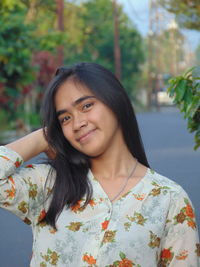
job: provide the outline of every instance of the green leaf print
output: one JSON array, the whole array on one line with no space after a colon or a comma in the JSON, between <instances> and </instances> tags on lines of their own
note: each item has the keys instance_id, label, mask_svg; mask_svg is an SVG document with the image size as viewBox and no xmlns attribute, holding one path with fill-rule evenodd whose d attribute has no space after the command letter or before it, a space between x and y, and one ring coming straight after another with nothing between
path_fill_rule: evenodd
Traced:
<instances>
[{"instance_id":1,"label":"green leaf print","mask_svg":"<svg viewBox=\"0 0 200 267\"><path fill-rule=\"evenodd\" d=\"M148 246L152 248L159 247L160 243L160 241L161 239L155 234L151 231L150 232L150 241L148 245Z\"/></svg>"},{"instance_id":2,"label":"green leaf print","mask_svg":"<svg viewBox=\"0 0 200 267\"><path fill-rule=\"evenodd\" d=\"M70 222L70 225L69 225L65 227L74 232L79 231L81 227L83 224L80 222Z\"/></svg>"},{"instance_id":3,"label":"green leaf print","mask_svg":"<svg viewBox=\"0 0 200 267\"><path fill-rule=\"evenodd\" d=\"M134 212L134 216L128 216L127 214L127 218L132 222L134 222L138 224L143 226L147 220L147 218L144 218L142 214L140 213Z\"/></svg>"},{"instance_id":4,"label":"green leaf print","mask_svg":"<svg viewBox=\"0 0 200 267\"><path fill-rule=\"evenodd\" d=\"M125 222L127 223L124 223L125 230L128 231L130 230L131 224L130 222Z\"/></svg>"},{"instance_id":5,"label":"green leaf print","mask_svg":"<svg viewBox=\"0 0 200 267\"><path fill-rule=\"evenodd\" d=\"M27 202L23 201L21 201L18 206L18 208L21 212L25 214L26 213L28 209L28 205Z\"/></svg>"},{"instance_id":6,"label":"green leaf print","mask_svg":"<svg viewBox=\"0 0 200 267\"><path fill-rule=\"evenodd\" d=\"M120 252L119 255L122 260L126 258L126 255L122 252Z\"/></svg>"},{"instance_id":7,"label":"green leaf print","mask_svg":"<svg viewBox=\"0 0 200 267\"><path fill-rule=\"evenodd\" d=\"M51 251L48 247L47 252L46 256L45 254L44 256L41 252L41 257L47 262L51 265L53 266L57 266L58 260L60 256L61 255L56 254L58 253L54 251ZM41 263L44 264L44 263L45 262Z\"/></svg>"}]
</instances>

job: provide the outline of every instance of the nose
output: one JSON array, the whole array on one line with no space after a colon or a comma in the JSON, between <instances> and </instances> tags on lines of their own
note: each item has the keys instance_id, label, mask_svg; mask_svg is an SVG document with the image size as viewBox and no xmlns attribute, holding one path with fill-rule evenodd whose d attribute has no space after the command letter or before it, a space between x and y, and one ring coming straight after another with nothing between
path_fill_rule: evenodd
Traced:
<instances>
[{"instance_id":1,"label":"nose","mask_svg":"<svg viewBox=\"0 0 200 267\"><path fill-rule=\"evenodd\" d=\"M87 126L88 123L85 115L83 114L76 114L78 115L74 116L73 121L73 130L76 131L77 131L86 126Z\"/></svg>"}]
</instances>

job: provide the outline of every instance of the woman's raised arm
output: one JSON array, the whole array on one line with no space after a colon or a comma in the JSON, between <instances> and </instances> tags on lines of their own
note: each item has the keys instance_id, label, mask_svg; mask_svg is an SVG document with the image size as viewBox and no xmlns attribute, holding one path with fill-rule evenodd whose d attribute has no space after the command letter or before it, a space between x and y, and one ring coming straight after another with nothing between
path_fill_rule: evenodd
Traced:
<instances>
[{"instance_id":1,"label":"woman's raised arm","mask_svg":"<svg viewBox=\"0 0 200 267\"><path fill-rule=\"evenodd\" d=\"M7 147L15 151L22 157L24 161L27 161L32 158L43 152L47 152L48 150L48 144L44 136L43 129L39 129L13 142L6 145L6 147Z\"/></svg>"}]
</instances>

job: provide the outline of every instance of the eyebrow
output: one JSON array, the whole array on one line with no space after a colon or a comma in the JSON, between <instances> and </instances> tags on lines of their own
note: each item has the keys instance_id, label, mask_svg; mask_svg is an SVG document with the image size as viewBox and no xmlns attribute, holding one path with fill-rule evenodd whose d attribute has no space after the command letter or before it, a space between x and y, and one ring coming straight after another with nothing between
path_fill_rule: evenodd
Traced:
<instances>
[{"instance_id":1,"label":"eyebrow","mask_svg":"<svg viewBox=\"0 0 200 267\"><path fill-rule=\"evenodd\" d=\"M94 96L84 96L76 100L72 103L72 106L76 106L85 100L88 99L93 98L97 98ZM68 112L68 110L66 109L61 109L63 110L58 110L56 113L57 117L58 117L62 114Z\"/></svg>"}]
</instances>

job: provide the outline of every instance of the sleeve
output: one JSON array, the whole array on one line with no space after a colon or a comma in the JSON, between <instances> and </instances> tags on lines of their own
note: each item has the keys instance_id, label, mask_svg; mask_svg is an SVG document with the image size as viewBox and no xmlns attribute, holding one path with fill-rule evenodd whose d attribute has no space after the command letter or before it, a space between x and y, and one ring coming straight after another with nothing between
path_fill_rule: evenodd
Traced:
<instances>
[{"instance_id":1,"label":"sleeve","mask_svg":"<svg viewBox=\"0 0 200 267\"><path fill-rule=\"evenodd\" d=\"M200 247L198 233L198 229L196 223L195 214L193 206L186 192L180 187L179 192L172 192L171 202L167 219L166 224L165 232L163 238L161 239L161 243L160 266L165 267L165 266L174 267L200 267Z\"/></svg>"},{"instance_id":2,"label":"sleeve","mask_svg":"<svg viewBox=\"0 0 200 267\"><path fill-rule=\"evenodd\" d=\"M25 223L30 224L37 219L38 216L40 216L41 206L44 202L45 192L51 190L50 185L46 189L45 185L46 179L50 170L50 166L46 164L30 164L25 167L21 167L23 160L19 154L12 150L4 146L0 146L0 208L3 208L11 212L23 220Z\"/></svg>"}]
</instances>

